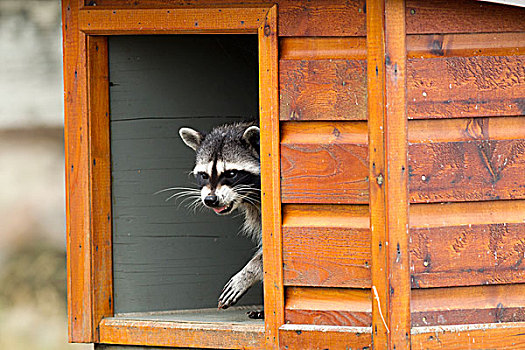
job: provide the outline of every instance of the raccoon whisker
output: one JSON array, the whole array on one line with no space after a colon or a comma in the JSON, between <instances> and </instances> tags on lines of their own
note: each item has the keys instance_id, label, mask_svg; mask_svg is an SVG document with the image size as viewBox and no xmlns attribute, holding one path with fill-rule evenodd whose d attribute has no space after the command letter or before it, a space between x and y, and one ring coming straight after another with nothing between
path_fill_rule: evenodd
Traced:
<instances>
[{"instance_id":1,"label":"raccoon whisker","mask_svg":"<svg viewBox=\"0 0 525 350\"><path fill-rule=\"evenodd\" d=\"M158 191L152 194L155 195L168 191L175 190L184 190L200 192L198 189L187 187L169 187L171 188L166 188Z\"/></svg>"}]
</instances>

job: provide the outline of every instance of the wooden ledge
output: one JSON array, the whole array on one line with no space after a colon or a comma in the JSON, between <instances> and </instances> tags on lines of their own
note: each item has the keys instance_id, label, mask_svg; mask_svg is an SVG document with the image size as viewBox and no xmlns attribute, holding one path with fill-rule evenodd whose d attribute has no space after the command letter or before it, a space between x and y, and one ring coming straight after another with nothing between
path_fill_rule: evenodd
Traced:
<instances>
[{"instance_id":1,"label":"wooden ledge","mask_svg":"<svg viewBox=\"0 0 525 350\"><path fill-rule=\"evenodd\" d=\"M245 349L264 349L265 342L264 333L264 324L262 320L239 319L239 315L244 315L246 307L238 307L224 312L210 309L169 312L125 314L103 319L99 325L100 343L109 344L132 345L150 346L189 347L224 349L240 348ZM210 322L205 321L208 317Z\"/></svg>"}]
</instances>

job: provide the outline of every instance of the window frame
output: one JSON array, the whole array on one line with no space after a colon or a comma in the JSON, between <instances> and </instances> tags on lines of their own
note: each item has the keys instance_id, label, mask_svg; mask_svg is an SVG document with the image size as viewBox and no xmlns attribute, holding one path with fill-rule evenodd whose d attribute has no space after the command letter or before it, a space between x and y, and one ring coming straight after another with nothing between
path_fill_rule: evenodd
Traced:
<instances>
[{"instance_id":1,"label":"window frame","mask_svg":"<svg viewBox=\"0 0 525 350\"><path fill-rule=\"evenodd\" d=\"M65 102L66 196L68 315L69 342L78 342L154 346L233 348L273 348L277 346L278 329L284 322L282 262L280 186L277 6L272 4L265 6L222 6L158 8L99 8L84 5L82 0L62 0L63 26ZM223 34L258 34L259 56L259 94L260 102L262 202L264 268L265 326L229 325L127 320L114 315L113 303L111 184L109 105L108 36L115 35L210 34Z\"/></svg>"}]
</instances>

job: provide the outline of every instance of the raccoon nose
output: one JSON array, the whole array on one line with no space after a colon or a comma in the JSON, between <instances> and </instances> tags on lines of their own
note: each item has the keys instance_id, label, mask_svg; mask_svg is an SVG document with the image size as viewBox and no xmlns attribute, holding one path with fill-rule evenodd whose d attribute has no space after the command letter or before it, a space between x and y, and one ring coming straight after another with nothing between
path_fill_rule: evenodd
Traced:
<instances>
[{"instance_id":1,"label":"raccoon nose","mask_svg":"<svg viewBox=\"0 0 525 350\"><path fill-rule=\"evenodd\" d=\"M204 198L204 203L209 206L217 206L219 201L218 202L218 197L215 195L209 195Z\"/></svg>"}]
</instances>

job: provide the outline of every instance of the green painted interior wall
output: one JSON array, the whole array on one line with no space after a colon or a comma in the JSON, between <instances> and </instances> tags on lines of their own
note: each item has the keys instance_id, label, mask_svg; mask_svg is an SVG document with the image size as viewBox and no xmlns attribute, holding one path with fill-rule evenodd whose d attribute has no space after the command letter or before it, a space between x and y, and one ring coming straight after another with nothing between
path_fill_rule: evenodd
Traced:
<instances>
[{"instance_id":1,"label":"green painted interior wall","mask_svg":"<svg viewBox=\"0 0 525 350\"><path fill-rule=\"evenodd\" d=\"M113 228L114 303L115 313L214 307L224 284L248 261L255 248L252 242L238 235L241 218L220 217L205 210L191 211L179 200L164 201L174 192L168 191L154 195L158 191L173 186L194 187L193 178L187 174L193 167L193 151L184 145L178 135L178 129L184 125L204 130L221 123L258 117L258 82L257 37L253 35L161 35L155 36L116 36L109 39ZM261 286L257 286L242 299L242 304L262 304Z\"/></svg>"}]
</instances>

